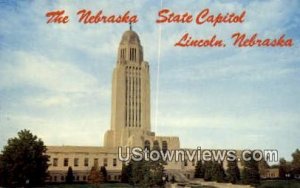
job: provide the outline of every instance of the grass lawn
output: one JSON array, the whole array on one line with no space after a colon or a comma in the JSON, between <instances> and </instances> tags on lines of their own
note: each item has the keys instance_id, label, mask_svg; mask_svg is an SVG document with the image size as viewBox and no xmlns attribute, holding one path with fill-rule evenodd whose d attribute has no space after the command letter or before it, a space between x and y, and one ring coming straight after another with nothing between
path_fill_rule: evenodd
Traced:
<instances>
[{"instance_id":1,"label":"grass lawn","mask_svg":"<svg viewBox=\"0 0 300 188\"><path fill-rule=\"evenodd\" d=\"M265 181L261 181L261 185L257 188L300 188L300 181L294 180L267 180Z\"/></svg>"},{"instance_id":2,"label":"grass lawn","mask_svg":"<svg viewBox=\"0 0 300 188\"><path fill-rule=\"evenodd\" d=\"M104 183L106 184L97 185L99 186L87 184L67 184L51 185L45 186L48 188L129 188L133 187L127 184L119 183ZM190 187L195 188L215 188L212 186L203 186L199 185L197 186L195 185Z\"/></svg>"},{"instance_id":3,"label":"grass lawn","mask_svg":"<svg viewBox=\"0 0 300 188\"><path fill-rule=\"evenodd\" d=\"M67 184L53 185L49 185L45 187L52 188L131 188L131 186L127 184L119 183L105 183L103 184L98 185L82 184Z\"/></svg>"}]
</instances>

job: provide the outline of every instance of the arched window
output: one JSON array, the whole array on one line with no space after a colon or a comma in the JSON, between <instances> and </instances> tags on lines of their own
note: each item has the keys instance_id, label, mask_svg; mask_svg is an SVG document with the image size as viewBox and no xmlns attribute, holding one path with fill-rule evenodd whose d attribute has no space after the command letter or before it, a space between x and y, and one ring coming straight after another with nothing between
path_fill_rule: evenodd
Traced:
<instances>
[{"instance_id":1,"label":"arched window","mask_svg":"<svg viewBox=\"0 0 300 188\"><path fill-rule=\"evenodd\" d=\"M162 151L165 153L168 149L168 145L167 141L162 141Z\"/></svg>"},{"instance_id":2,"label":"arched window","mask_svg":"<svg viewBox=\"0 0 300 188\"><path fill-rule=\"evenodd\" d=\"M150 150L150 143L147 139L144 143L144 149Z\"/></svg>"},{"instance_id":3,"label":"arched window","mask_svg":"<svg viewBox=\"0 0 300 188\"><path fill-rule=\"evenodd\" d=\"M160 150L159 142L156 140L153 142L153 150Z\"/></svg>"}]
</instances>

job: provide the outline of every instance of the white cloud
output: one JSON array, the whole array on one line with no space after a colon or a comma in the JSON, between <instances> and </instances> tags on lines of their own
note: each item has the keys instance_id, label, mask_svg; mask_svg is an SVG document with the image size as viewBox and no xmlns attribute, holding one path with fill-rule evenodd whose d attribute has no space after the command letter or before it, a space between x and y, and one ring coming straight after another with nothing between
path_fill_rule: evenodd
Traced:
<instances>
[{"instance_id":1,"label":"white cloud","mask_svg":"<svg viewBox=\"0 0 300 188\"><path fill-rule=\"evenodd\" d=\"M161 127L176 128L184 127L189 128L215 128L216 130L219 128L224 128L234 130L238 130L249 129L253 130L270 129L276 130L282 128L280 125L284 124L286 126L293 126L300 123L300 121L297 114L289 113L273 113L261 112L244 115L234 114L221 114L217 113L209 114L190 114L188 115L183 112L173 113L166 113L160 114L159 118Z\"/></svg>"},{"instance_id":2,"label":"white cloud","mask_svg":"<svg viewBox=\"0 0 300 188\"><path fill-rule=\"evenodd\" d=\"M73 117L66 120L51 118L46 119L30 115L21 115L11 114L9 119L6 123L1 125L0 128L6 132L1 132L1 137L5 139L16 136L16 132L24 129L28 129L34 134L41 138L48 145L98 145L102 144L103 139L105 130L107 130L109 125L107 124L108 118L102 116L85 118Z\"/></svg>"},{"instance_id":3,"label":"white cloud","mask_svg":"<svg viewBox=\"0 0 300 188\"><path fill-rule=\"evenodd\" d=\"M5 67L1 70L2 74L0 85L3 87L13 87L17 85L21 85L25 84L30 86L39 87L50 91L63 92L82 92L89 93L91 88L93 88L93 91L98 90L98 83L96 79L89 74L85 73L75 66L66 62L62 62L52 61L46 57L38 54L33 54L26 52L17 52L9 55L13 58L8 62L10 63L3 66Z\"/></svg>"},{"instance_id":4,"label":"white cloud","mask_svg":"<svg viewBox=\"0 0 300 188\"><path fill-rule=\"evenodd\" d=\"M44 95L38 98L36 97L29 98L26 102L28 105L37 106L42 106L46 108L49 107L57 106L61 106L68 105L71 101L69 97L56 95L56 96L45 97Z\"/></svg>"}]
</instances>

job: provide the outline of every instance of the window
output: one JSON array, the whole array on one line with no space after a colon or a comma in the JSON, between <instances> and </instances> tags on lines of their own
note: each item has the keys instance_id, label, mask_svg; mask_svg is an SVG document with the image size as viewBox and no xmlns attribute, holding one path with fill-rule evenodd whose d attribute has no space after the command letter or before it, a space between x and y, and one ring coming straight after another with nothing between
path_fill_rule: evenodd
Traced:
<instances>
[{"instance_id":1,"label":"window","mask_svg":"<svg viewBox=\"0 0 300 188\"><path fill-rule=\"evenodd\" d=\"M83 176L83 181L86 181L86 176Z\"/></svg>"},{"instance_id":2,"label":"window","mask_svg":"<svg viewBox=\"0 0 300 188\"><path fill-rule=\"evenodd\" d=\"M153 144L153 149L156 150L160 150L159 143L156 139Z\"/></svg>"},{"instance_id":3,"label":"window","mask_svg":"<svg viewBox=\"0 0 300 188\"><path fill-rule=\"evenodd\" d=\"M98 159L99 158L95 158L94 160L94 164L95 168L97 166L99 166Z\"/></svg>"},{"instance_id":4,"label":"window","mask_svg":"<svg viewBox=\"0 0 300 188\"><path fill-rule=\"evenodd\" d=\"M57 180L57 176L54 176L54 182L58 181Z\"/></svg>"},{"instance_id":5,"label":"window","mask_svg":"<svg viewBox=\"0 0 300 188\"><path fill-rule=\"evenodd\" d=\"M187 166L187 160L184 160L184 166Z\"/></svg>"},{"instance_id":6,"label":"window","mask_svg":"<svg viewBox=\"0 0 300 188\"><path fill-rule=\"evenodd\" d=\"M193 159L192 162L192 166L195 166L195 159Z\"/></svg>"},{"instance_id":7,"label":"window","mask_svg":"<svg viewBox=\"0 0 300 188\"><path fill-rule=\"evenodd\" d=\"M108 162L107 158L104 158L103 162L103 166L107 167Z\"/></svg>"},{"instance_id":8,"label":"window","mask_svg":"<svg viewBox=\"0 0 300 188\"><path fill-rule=\"evenodd\" d=\"M74 158L74 165L75 167L79 166L79 159L78 158Z\"/></svg>"},{"instance_id":9,"label":"window","mask_svg":"<svg viewBox=\"0 0 300 188\"><path fill-rule=\"evenodd\" d=\"M76 178L76 181L79 181L80 179L80 177L78 175Z\"/></svg>"},{"instance_id":10,"label":"window","mask_svg":"<svg viewBox=\"0 0 300 188\"><path fill-rule=\"evenodd\" d=\"M125 49L121 49L121 58L125 58Z\"/></svg>"},{"instance_id":11,"label":"window","mask_svg":"<svg viewBox=\"0 0 300 188\"><path fill-rule=\"evenodd\" d=\"M58 158L53 158L53 166L58 166Z\"/></svg>"},{"instance_id":12,"label":"window","mask_svg":"<svg viewBox=\"0 0 300 188\"><path fill-rule=\"evenodd\" d=\"M69 166L68 161L69 163L69 159L68 158L64 158L64 166Z\"/></svg>"},{"instance_id":13,"label":"window","mask_svg":"<svg viewBox=\"0 0 300 188\"><path fill-rule=\"evenodd\" d=\"M87 167L89 166L89 160L90 159L86 158L84 160L84 166Z\"/></svg>"},{"instance_id":14,"label":"window","mask_svg":"<svg viewBox=\"0 0 300 188\"><path fill-rule=\"evenodd\" d=\"M113 160L113 166L117 166L117 159L115 157Z\"/></svg>"},{"instance_id":15,"label":"window","mask_svg":"<svg viewBox=\"0 0 300 188\"><path fill-rule=\"evenodd\" d=\"M64 176L61 176L61 181L64 181Z\"/></svg>"}]
</instances>

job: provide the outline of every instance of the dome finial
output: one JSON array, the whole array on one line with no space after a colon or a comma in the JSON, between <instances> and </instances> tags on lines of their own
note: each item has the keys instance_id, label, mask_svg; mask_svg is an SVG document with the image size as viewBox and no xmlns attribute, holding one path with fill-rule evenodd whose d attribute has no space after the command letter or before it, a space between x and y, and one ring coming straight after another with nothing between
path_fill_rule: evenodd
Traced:
<instances>
[{"instance_id":1,"label":"dome finial","mask_svg":"<svg viewBox=\"0 0 300 188\"><path fill-rule=\"evenodd\" d=\"M133 23L129 22L129 29L132 30L132 24Z\"/></svg>"}]
</instances>

